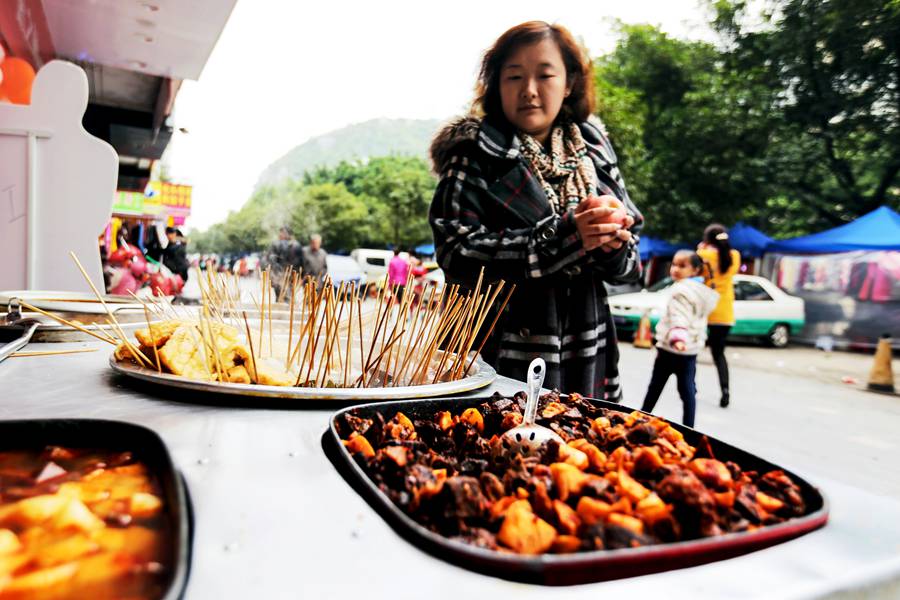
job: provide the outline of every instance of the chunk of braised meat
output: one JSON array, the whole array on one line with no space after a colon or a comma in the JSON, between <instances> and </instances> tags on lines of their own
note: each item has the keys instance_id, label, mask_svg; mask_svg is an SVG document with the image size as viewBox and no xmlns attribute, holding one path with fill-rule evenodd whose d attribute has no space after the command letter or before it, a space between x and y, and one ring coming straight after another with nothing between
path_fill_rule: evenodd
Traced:
<instances>
[{"instance_id":1,"label":"chunk of braised meat","mask_svg":"<svg viewBox=\"0 0 900 600\"><path fill-rule=\"evenodd\" d=\"M745 484L740 487L735 500L735 507L752 525L761 525L768 517L766 511L759 505L756 495L758 491L757 487L752 484Z\"/></svg>"},{"instance_id":2,"label":"chunk of braised meat","mask_svg":"<svg viewBox=\"0 0 900 600\"><path fill-rule=\"evenodd\" d=\"M524 390L516 393L513 397L513 399L519 412L524 412L527 401L527 396Z\"/></svg>"},{"instance_id":3,"label":"chunk of braised meat","mask_svg":"<svg viewBox=\"0 0 900 600\"><path fill-rule=\"evenodd\" d=\"M444 531L456 533L466 530L466 524L476 525L484 520L489 504L482 492L478 479L466 476L456 476L447 478L439 492L430 498L422 505L442 526Z\"/></svg>"},{"instance_id":4,"label":"chunk of braised meat","mask_svg":"<svg viewBox=\"0 0 900 600\"><path fill-rule=\"evenodd\" d=\"M467 458L460 462L458 467L460 474L478 477L481 473L485 472L488 466L488 460L475 458Z\"/></svg>"},{"instance_id":5,"label":"chunk of braised meat","mask_svg":"<svg viewBox=\"0 0 900 600\"><path fill-rule=\"evenodd\" d=\"M674 503L674 511L681 526L683 536L687 539L721 534L721 530L717 522L716 501L709 489L691 471L684 469L677 469L662 479L657 485L655 491L664 501Z\"/></svg>"},{"instance_id":6,"label":"chunk of braised meat","mask_svg":"<svg viewBox=\"0 0 900 600\"><path fill-rule=\"evenodd\" d=\"M548 484L539 478L533 478L527 490L530 494L530 499L533 511L541 518L547 521L552 521L556 513L553 506L553 502L548 492Z\"/></svg>"},{"instance_id":7,"label":"chunk of braised meat","mask_svg":"<svg viewBox=\"0 0 900 600\"><path fill-rule=\"evenodd\" d=\"M433 450L438 453L446 454L450 456L457 454L457 448L452 438L445 433L436 423L430 420L416 420L414 423L419 439L426 444Z\"/></svg>"},{"instance_id":8,"label":"chunk of braised meat","mask_svg":"<svg viewBox=\"0 0 900 600\"><path fill-rule=\"evenodd\" d=\"M806 507L799 486L795 483L781 470L775 470L767 473L762 476L758 483L759 490L770 496L778 499L785 503L787 512L798 516L804 514Z\"/></svg>"},{"instance_id":9,"label":"chunk of braised meat","mask_svg":"<svg viewBox=\"0 0 900 600\"><path fill-rule=\"evenodd\" d=\"M485 471L479 476L479 480L483 493L490 501L494 502L502 498L505 494L504 486L501 480L493 472Z\"/></svg>"},{"instance_id":10,"label":"chunk of braised meat","mask_svg":"<svg viewBox=\"0 0 900 600\"><path fill-rule=\"evenodd\" d=\"M600 444L601 449L609 453L617 448L628 444L627 434L628 432L622 423L614 425L605 431Z\"/></svg>"},{"instance_id":11,"label":"chunk of braised meat","mask_svg":"<svg viewBox=\"0 0 900 600\"><path fill-rule=\"evenodd\" d=\"M400 440L412 440L417 438L417 433L414 425L410 419L402 413L398 412L391 419L384 423L382 434L385 441L389 439Z\"/></svg>"},{"instance_id":12,"label":"chunk of braised meat","mask_svg":"<svg viewBox=\"0 0 900 600\"><path fill-rule=\"evenodd\" d=\"M589 479L585 485L581 489L582 496L586 496L591 498L595 498L611 504L615 502L617 498L617 494L614 485L604 478L599 477L595 477Z\"/></svg>"},{"instance_id":13,"label":"chunk of braised meat","mask_svg":"<svg viewBox=\"0 0 900 600\"><path fill-rule=\"evenodd\" d=\"M635 445L644 446L651 445L656 438L658 433L655 427L648 423L640 423L629 430L626 435L627 440L630 444Z\"/></svg>"},{"instance_id":14,"label":"chunk of braised meat","mask_svg":"<svg viewBox=\"0 0 900 600\"><path fill-rule=\"evenodd\" d=\"M451 433L453 442L457 448L457 452L463 456L487 459L491 453L489 443L481 434L476 425L461 421L452 427Z\"/></svg>"},{"instance_id":15,"label":"chunk of braised meat","mask_svg":"<svg viewBox=\"0 0 900 600\"><path fill-rule=\"evenodd\" d=\"M520 454L512 454L503 474L502 480L506 490L515 490L520 487L526 488L532 476L532 470L539 463L540 459L538 456L530 456L526 457Z\"/></svg>"},{"instance_id":16,"label":"chunk of braised meat","mask_svg":"<svg viewBox=\"0 0 900 600\"><path fill-rule=\"evenodd\" d=\"M348 438L353 431L363 436L370 428L374 422L372 419L362 418L354 415L348 412L343 414L341 419L338 423L339 432L343 438Z\"/></svg>"},{"instance_id":17,"label":"chunk of braised meat","mask_svg":"<svg viewBox=\"0 0 900 600\"><path fill-rule=\"evenodd\" d=\"M369 465L382 468L372 473L372 477L380 489L389 495L395 503L410 512L417 510L422 501L438 493L442 488L446 474L440 470L434 470L420 464L414 464L402 469L393 470L384 467L394 462L380 452L377 456L369 461Z\"/></svg>"},{"instance_id":18,"label":"chunk of braised meat","mask_svg":"<svg viewBox=\"0 0 900 600\"><path fill-rule=\"evenodd\" d=\"M612 426L623 424L626 422L627 416L626 414L616 411L609 411L605 416L609 419Z\"/></svg>"}]
</instances>

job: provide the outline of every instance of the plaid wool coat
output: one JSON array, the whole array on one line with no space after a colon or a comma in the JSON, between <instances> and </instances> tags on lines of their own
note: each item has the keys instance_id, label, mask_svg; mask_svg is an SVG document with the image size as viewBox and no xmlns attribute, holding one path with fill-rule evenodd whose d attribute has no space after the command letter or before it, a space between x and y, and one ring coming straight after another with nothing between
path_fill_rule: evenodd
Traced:
<instances>
[{"instance_id":1,"label":"plaid wool coat","mask_svg":"<svg viewBox=\"0 0 900 600\"><path fill-rule=\"evenodd\" d=\"M432 162L439 179L429 216L435 242L437 259L449 282L472 288L483 267L486 283L503 279L518 286L482 354L501 374L523 381L530 361L539 356L547 362L546 387L617 401L622 397L618 378L616 338L603 283L621 284L638 281L641 269L636 240L614 252L584 251L571 210L563 215L555 214L546 195L520 151L519 138L507 125L467 117L455 120L438 133L431 145ZM616 156L599 122L592 119L579 125L596 173L593 193L613 195L622 201L636 222L631 232L638 234L644 220L630 199L618 169Z\"/></svg>"}]
</instances>

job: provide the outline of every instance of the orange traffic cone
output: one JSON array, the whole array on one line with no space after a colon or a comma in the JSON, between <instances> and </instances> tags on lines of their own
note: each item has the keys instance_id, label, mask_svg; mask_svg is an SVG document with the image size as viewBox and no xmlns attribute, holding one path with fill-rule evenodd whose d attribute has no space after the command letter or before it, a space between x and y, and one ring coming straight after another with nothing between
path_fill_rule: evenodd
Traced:
<instances>
[{"instance_id":1,"label":"orange traffic cone","mask_svg":"<svg viewBox=\"0 0 900 600\"><path fill-rule=\"evenodd\" d=\"M886 334L879 339L874 359L874 364L870 372L867 388L872 391L891 393L895 393L894 383L894 379L892 371L892 363L890 337Z\"/></svg>"},{"instance_id":2,"label":"orange traffic cone","mask_svg":"<svg viewBox=\"0 0 900 600\"><path fill-rule=\"evenodd\" d=\"M645 312L640 319L638 327L633 339L633 346L639 348L652 348L652 340L651 323L648 312Z\"/></svg>"}]
</instances>

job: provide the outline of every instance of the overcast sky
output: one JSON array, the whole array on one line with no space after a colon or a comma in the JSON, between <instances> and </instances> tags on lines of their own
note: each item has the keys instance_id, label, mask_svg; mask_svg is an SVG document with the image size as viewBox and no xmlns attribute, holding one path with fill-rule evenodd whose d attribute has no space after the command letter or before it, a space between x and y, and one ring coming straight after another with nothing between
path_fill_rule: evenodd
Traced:
<instances>
[{"instance_id":1,"label":"overcast sky","mask_svg":"<svg viewBox=\"0 0 900 600\"><path fill-rule=\"evenodd\" d=\"M261 171L273 161L307 139L352 124L379 117L445 119L464 111L470 98L481 53L506 29L523 21L537 19L563 24L584 41L593 57L609 51L615 46L614 21L655 24L674 37L711 40L701 0L490 1L412 2L384 0L378 2L265 0L239 0L198 82L184 82L176 102L175 122L189 133L176 133L165 159L175 180L194 185L191 227L203 229L220 220L247 200Z\"/></svg>"}]
</instances>

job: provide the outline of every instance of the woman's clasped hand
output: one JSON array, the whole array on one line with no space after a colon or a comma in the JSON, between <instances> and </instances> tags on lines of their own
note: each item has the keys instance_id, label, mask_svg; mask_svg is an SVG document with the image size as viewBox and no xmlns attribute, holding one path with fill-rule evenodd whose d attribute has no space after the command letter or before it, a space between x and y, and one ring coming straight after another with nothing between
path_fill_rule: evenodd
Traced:
<instances>
[{"instance_id":1,"label":"woman's clasped hand","mask_svg":"<svg viewBox=\"0 0 900 600\"><path fill-rule=\"evenodd\" d=\"M574 215L576 226L585 250L590 251L598 248L607 252L618 250L632 238L630 228L635 224L632 216L628 215L623 204L615 197L608 195L599 196L590 195L579 203L575 210Z\"/></svg>"}]
</instances>

